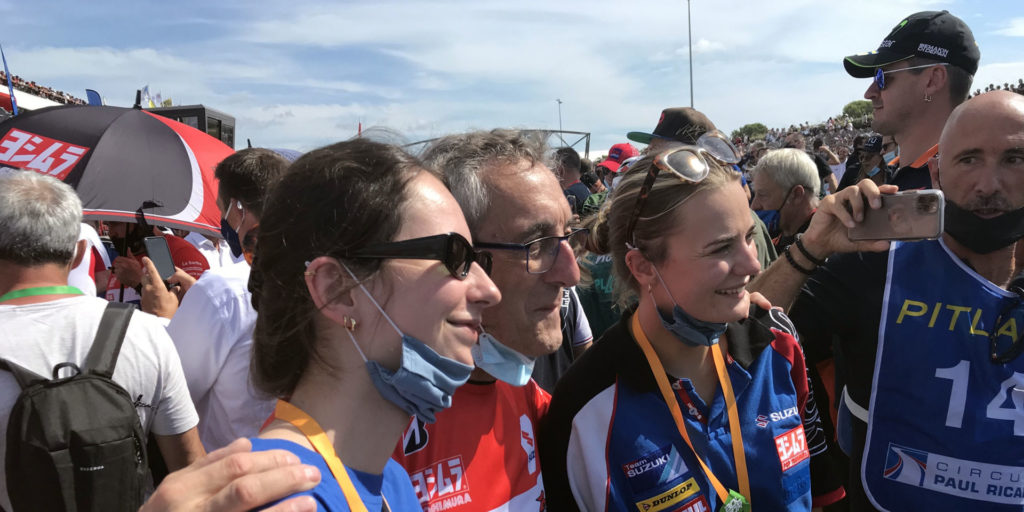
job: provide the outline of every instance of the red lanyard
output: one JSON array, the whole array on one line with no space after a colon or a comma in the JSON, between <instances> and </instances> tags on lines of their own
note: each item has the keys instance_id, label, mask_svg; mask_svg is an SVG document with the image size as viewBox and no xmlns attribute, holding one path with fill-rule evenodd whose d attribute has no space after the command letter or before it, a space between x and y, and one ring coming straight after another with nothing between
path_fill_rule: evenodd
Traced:
<instances>
[{"instance_id":1,"label":"red lanyard","mask_svg":"<svg viewBox=\"0 0 1024 512\"><path fill-rule=\"evenodd\" d=\"M297 407L282 400L278 400L275 408L274 417L290 423L302 432L320 455L324 458L333 475L339 484L351 511L356 512L368 512L353 484L342 462L336 453L326 434L316 420ZM390 507L384 498L384 507L390 512Z\"/></svg>"},{"instance_id":2,"label":"red lanyard","mask_svg":"<svg viewBox=\"0 0 1024 512\"><path fill-rule=\"evenodd\" d=\"M723 484L714 476L710 469L693 447L691 442L677 401L666 376L666 372L643 330L636 312L633 316L631 324L632 333L645 355L665 402L669 409L679 432L695 456L707 478L723 502L727 501L730 495ZM710 348L715 362L717 376L722 389L728 412L730 432L738 482L742 496L749 502L750 498L749 482L736 401L725 364L722 345L718 344Z\"/></svg>"}]
</instances>

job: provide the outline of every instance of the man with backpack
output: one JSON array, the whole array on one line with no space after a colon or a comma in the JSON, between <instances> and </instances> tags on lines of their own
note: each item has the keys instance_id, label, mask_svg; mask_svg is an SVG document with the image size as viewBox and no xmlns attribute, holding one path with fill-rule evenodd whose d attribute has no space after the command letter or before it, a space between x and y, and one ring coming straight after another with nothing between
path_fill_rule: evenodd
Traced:
<instances>
[{"instance_id":1,"label":"man with backpack","mask_svg":"<svg viewBox=\"0 0 1024 512\"><path fill-rule=\"evenodd\" d=\"M82 258L84 243L76 243L82 216L82 204L70 186L29 170L0 175L0 401L0 460L0 508L7 510L137 510L150 483L147 468L146 439L151 432L170 471L182 468L204 454L196 429L198 418L190 397L174 345L159 321L153 316L91 296L67 286L68 271Z\"/></svg>"}]
</instances>

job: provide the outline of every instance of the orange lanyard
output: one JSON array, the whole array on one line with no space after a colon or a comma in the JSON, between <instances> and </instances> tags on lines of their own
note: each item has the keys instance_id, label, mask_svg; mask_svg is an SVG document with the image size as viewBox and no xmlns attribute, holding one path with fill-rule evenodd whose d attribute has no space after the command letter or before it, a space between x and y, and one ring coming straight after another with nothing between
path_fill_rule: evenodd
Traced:
<instances>
[{"instance_id":1,"label":"orange lanyard","mask_svg":"<svg viewBox=\"0 0 1024 512\"><path fill-rule=\"evenodd\" d=\"M336 453L326 434L316 420L297 407L283 400L278 400L275 408L274 417L290 423L302 432L320 455L324 458L332 473L337 481L352 512L368 512L352 482L342 462ZM390 507L384 498L384 507L390 512Z\"/></svg>"},{"instance_id":2,"label":"orange lanyard","mask_svg":"<svg viewBox=\"0 0 1024 512\"><path fill-rule=\"evenodd\" d=\"M654 351L639 322L639 314L635 311L631 324L631 331L646 357L664 400L670 411L679 432L695 456L707 478L724 503L730 494L695 450L689 436L676 398L669 383L664 369L657 355ZM730 431L737 476L741 494L749 503L750 497L749 482L736 401L725 364L722 345L718 344L710 348L715 362L717 376L723 391L728 413Z\"/></svg>"},{"instance_id":3,"label":"orange lanyard","mask_svg":"<svg viewBox=\"0 0 1024 512\"><path fill-rule=\"evenodd\" d=\"M937 154L939 149L938 144L936 144L929 149L910 165L910 167L919 168L923 166L933 157ZM891 162L888 162L888 165L898 165L900 161L900 157L896 156Z\"/></svg>"}]
</instances>

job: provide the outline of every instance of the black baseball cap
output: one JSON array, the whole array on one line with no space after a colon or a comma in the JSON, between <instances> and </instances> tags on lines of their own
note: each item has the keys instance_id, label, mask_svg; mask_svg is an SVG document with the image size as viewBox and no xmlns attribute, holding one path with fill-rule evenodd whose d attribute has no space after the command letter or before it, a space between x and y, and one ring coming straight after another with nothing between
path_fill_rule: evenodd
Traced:
<instances>
[{"instance_id":1,"label":"black baseball cap","mask_svg":"<svg viewBox=\"0 0 1024 512\"><path fill-rule=\"evenodd\" d=\"M972 75L976 73L980 57L980 51L970 28L959 18L944 10L942 11L925 11L912 14L895 26L875 51L844 57L845 70L852 76L858 78L869 78L874 76L876 68L914 57L921 57L951 64L965 70Z\"/></svg>"},{"instance_id":2,"label":"black baseball cap","mask_svg":"<svg viewBox=\"0 0 1024 512\"><path fill-rule=\"evenodd\" d=\"M701 135L716 129L715 125L701 112L689 107L681 107L677 108L668 108L663 110L653 133L639 132L627 132L627 138L632 141L645 144L649 144L652 138L658 138L678 141L687 144L694 144Z\"/></svg>"},{"instance_id":3,"label":"black baseball cap","mask_svg":"<svg viewBox=\"0 0 1024 512\"><path fill-rule=\"evenodd\" d=\"M875 135L868 138L863 147L863 152L871 154L880 154L883 146L882 141L883 141L883 137L879 135Z\"/></svg>"}]
</instances>

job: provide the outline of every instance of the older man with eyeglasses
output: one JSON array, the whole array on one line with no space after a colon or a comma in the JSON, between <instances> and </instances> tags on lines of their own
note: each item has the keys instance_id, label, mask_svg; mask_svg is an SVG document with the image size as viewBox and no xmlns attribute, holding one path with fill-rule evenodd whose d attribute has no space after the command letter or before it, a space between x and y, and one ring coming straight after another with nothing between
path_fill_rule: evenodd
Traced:
<instances>
[{"instance_id":1,"label":"older man with eyeglasses","mask_svg":"<svg viewBox=\"0 0 1024 512\"><path fill-rule=\"evenodd\" d=\"M876 51L845 57L844 62L847 73L856 78L874 78L863 96L873 104L873 128L881 134L893 136L899 143L899 157L886 163L892 166L886 183L897 185L901 190L932 188L926 162L935 155L942 129L953 109L966 100L980 59L980 51L969 27L960 19L946 11L923 11L911 15L900 21L883 40Z\"/></svg>"}]
</instances>

